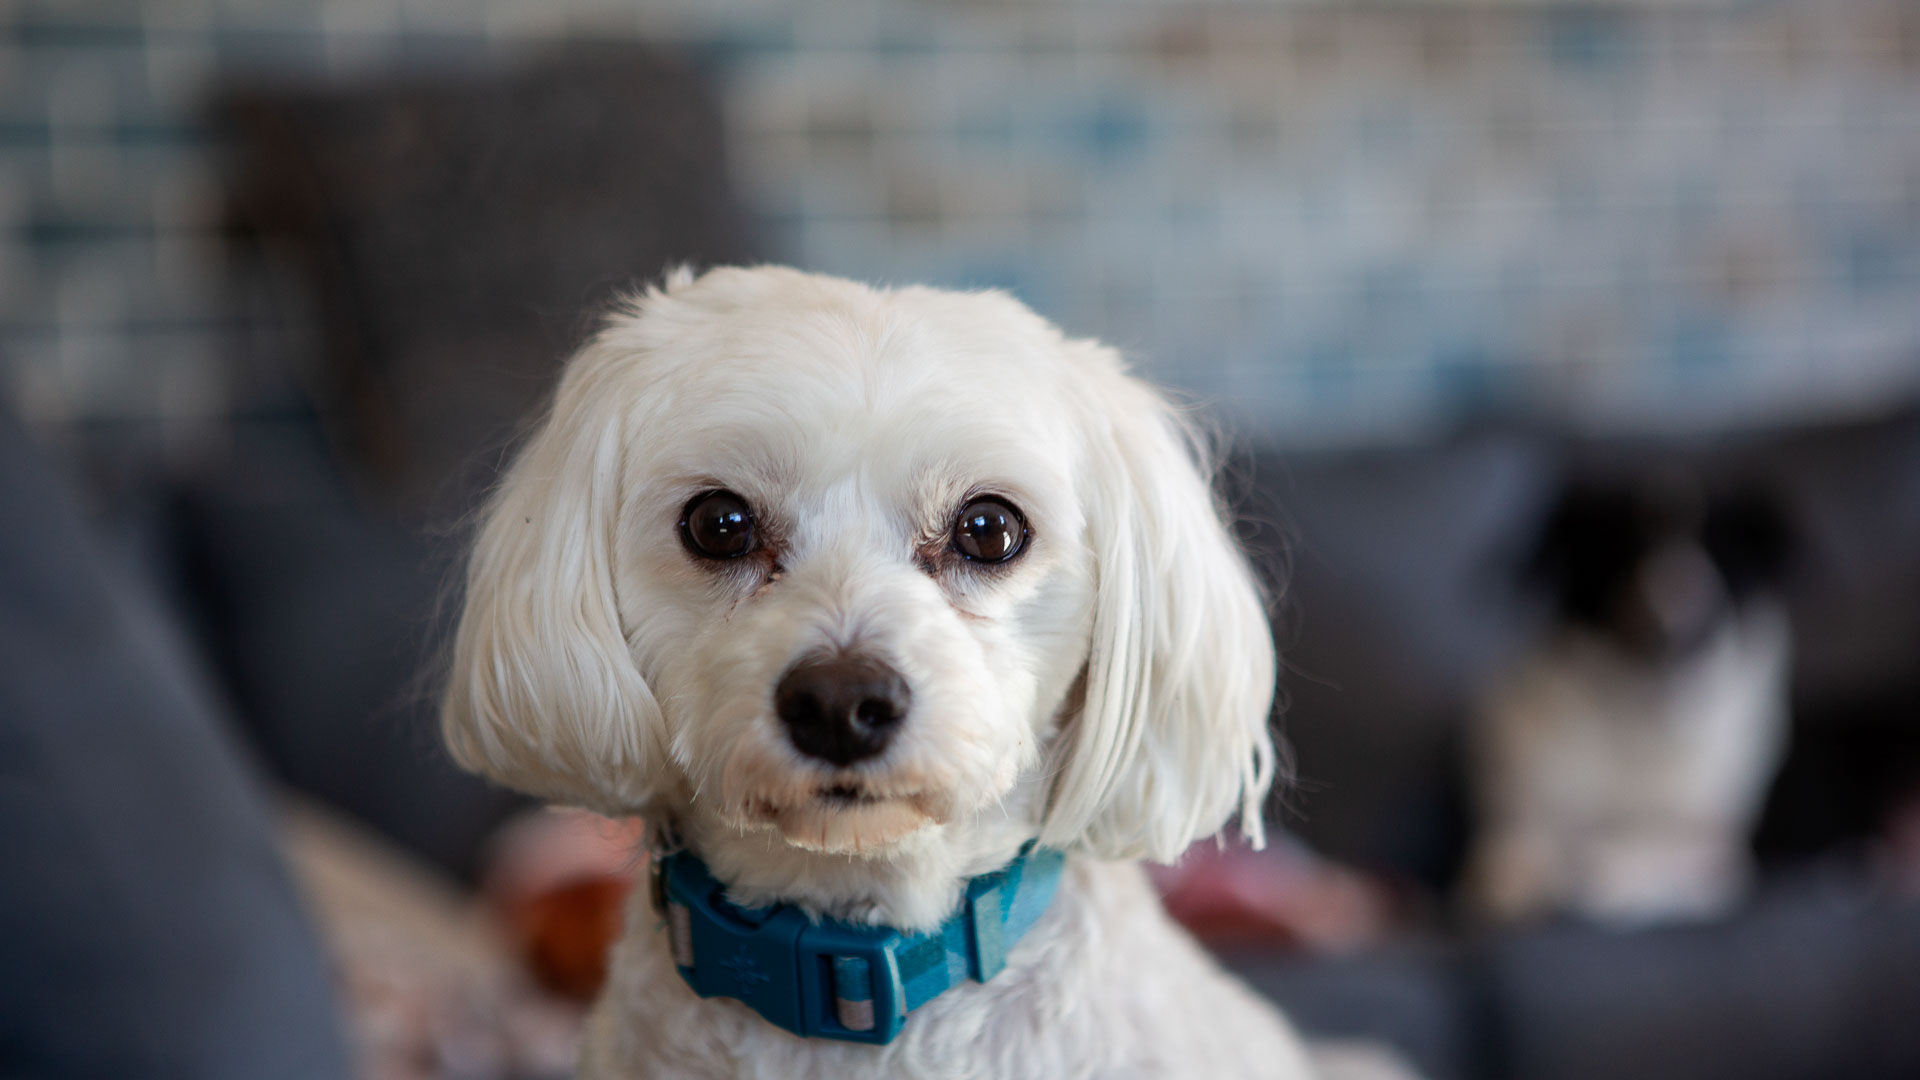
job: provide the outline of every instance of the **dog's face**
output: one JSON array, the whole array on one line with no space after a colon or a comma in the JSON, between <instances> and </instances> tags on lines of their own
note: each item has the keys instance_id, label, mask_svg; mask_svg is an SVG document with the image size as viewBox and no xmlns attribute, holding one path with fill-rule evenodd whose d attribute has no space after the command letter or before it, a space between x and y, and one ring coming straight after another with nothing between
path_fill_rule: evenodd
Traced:
<instances>
[{"instance_id":1,"label":"dog's face","mask_svg":"<svg viewBox=\"0 0 1920 1080\"><path fill-rule=\"evenodd\" d=\"M951 823L1006 798L1019 777L1035 768L1056 708L1087 654L1093 610L1093 565L1074 477L1087 467L1071 421L1058 408L1057 373L1022 371L1049 358L990 338L970 340L897 318L891 305L836 310L783 290L726 315L677 326L660 342L655 389L633 395L664 407L635 426L614 565L620 615L640 668L661 703L669 755L703 804L736 829L771 828L796 847L834 851L879 850L930 823ZM1036 392L1006 393L1017 378Z\"/></svg>"},{"instance_id":2,"label":"dog's face","mask_svg":"<svg viewBox=\"0 0 1920 1080\"><path fill-rule=\"evenodd\" d=\"M1107 349L1072 341L1004 295L882 290L765 267L674 280L619 317L569 365L551 415L513 466L488 510L473 558L443 723L461 762L532 792L614 813L666 814L706 835L746 838L769 850L879 857L967 839L981 828L1109 854L1169 856L1261 798L1271 777L1272 648L1255 585L1224 529L1179 422Z\"/></svg>"},{"instance_id":3,"label":"dog's face","mask_svg":"<svg viewBox=\"0 0 1920 1080\"><path fill-rule=\"evenodd\" d=\"M1646 665L1666 665L1684 661L1702 650L1750 600L1770 594L1781 585L1793 553L1793 529L1784 503L1766 488L1711 486L1684 472L1661 472L1625 480L1585 479L1568 485L1551 508L1523 572L1527 581L1552 599L1556 617Z\"/></svg>"}]
</instances>

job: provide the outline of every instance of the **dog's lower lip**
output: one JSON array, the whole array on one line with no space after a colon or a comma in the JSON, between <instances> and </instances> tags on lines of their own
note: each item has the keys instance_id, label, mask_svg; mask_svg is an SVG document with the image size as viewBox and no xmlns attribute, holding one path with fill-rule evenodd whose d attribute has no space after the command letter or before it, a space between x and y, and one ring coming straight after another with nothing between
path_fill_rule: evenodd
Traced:
<instances>
[{"instance_id":1,"label":"dog's lower lip","mask_svg":"<svg viewBox=\"0 0 1920 1080\"><path fill-rule=\"evenodd\" d=\"M880 801L877 797L867 793L854 785L837 784L822 789L819 794L822 799L829 802L852 804L868 803Z\"/></svg>"}]
</instances>

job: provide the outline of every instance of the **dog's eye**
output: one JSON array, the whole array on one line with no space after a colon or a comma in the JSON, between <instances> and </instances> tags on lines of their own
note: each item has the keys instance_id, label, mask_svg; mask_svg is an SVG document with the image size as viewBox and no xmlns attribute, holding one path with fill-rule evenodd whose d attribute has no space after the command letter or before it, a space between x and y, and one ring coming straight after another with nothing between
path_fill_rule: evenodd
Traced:
<instances>
[{"instance_id":1,"label":"dog's eye","mask_svg":"<svg viewBox=\"0 0 1920 1080\"><path fill-rule=\"evenodd\" d=\"M716 490L697 495L683 511L680 526L682 542L691 553L704 559L721 560L736 558L753 551L755 541L754 519L745 500L730 491Z\"/></svg>"},{"instance_id":2,"label":"dog's eye","mask_svg":"<svg viewBox=\"0 0 1920 1080\"><path fill-rule=\"evenodd\" d=\"M1006 562L1020 553L1028 536L1023 518L1015 508L1000 499L988 497L973 500L962 509L953 527L951 542L954 549L963 557L971 561L990 563Z\"/></svg>"}]
</instances>

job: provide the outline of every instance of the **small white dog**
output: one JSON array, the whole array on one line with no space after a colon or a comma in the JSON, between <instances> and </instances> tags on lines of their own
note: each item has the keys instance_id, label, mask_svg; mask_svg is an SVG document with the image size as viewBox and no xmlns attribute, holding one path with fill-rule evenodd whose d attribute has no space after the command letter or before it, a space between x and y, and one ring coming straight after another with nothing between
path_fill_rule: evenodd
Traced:
<instances>
[{"instance_id":1,"label":"small white dog","mask_svg":"<svg viewBox=\"0 0 1920 1080\"><path fill-rule=\"evenodd\" d=\"M1276 663L1259 589L1215 505L1188 426L1108 348L1071 339L1004 294L877 288L777 267L676 274L621 312L567 366L552 409L489 504L472 559L442 720L460 762L513 787L561 802L668 824L696 875L712 874L711 904L683 876L636 900L587 1035L580 1074L588 1080L651 1077L1306 1077L1311 1066L1286 1021L1218 968L1162 911L1135 859L1168 860L1236 815L1255 839L1276 756L1267 730ZM775 925L930 942L939 991L924 1001L888 953L765 959L756 935ZM719 977L757 1005L694 992ZM889 1041L877 1031L888 1000L905 1019ZM780 993L807 1015L782 1027ZM1025 883L995 875L1025 865Z\"/></svg>"}]
</instances>

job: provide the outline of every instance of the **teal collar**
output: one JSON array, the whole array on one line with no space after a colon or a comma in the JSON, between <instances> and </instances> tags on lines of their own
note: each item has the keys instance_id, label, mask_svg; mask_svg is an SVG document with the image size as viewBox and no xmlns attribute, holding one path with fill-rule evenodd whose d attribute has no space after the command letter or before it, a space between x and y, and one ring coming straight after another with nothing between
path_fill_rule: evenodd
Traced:
<instances>
[{"instance_id":1,"label":"teal collar","mask_svg":"<svg viewBox=\"0 0 1920 1080\"><path fill-rule=\"evenodd\" d=\"M792 904L747 909L725 900L724 889L698 858L684 851L655 859L654 899L666 918L676 965L691 988L702 997L730 997L745 1003L771 1023L801 1036L883 1044L897 1036L909 1012L965 980L988 981L1004 967L1005 956L1050 905L1065 857L1057 851L1035 850L1031 843L1004 869L969 880L958 910L935 930L910 935L888 927L852 925L829 919L814 921Z\"/></svg>"}]
</instances>

